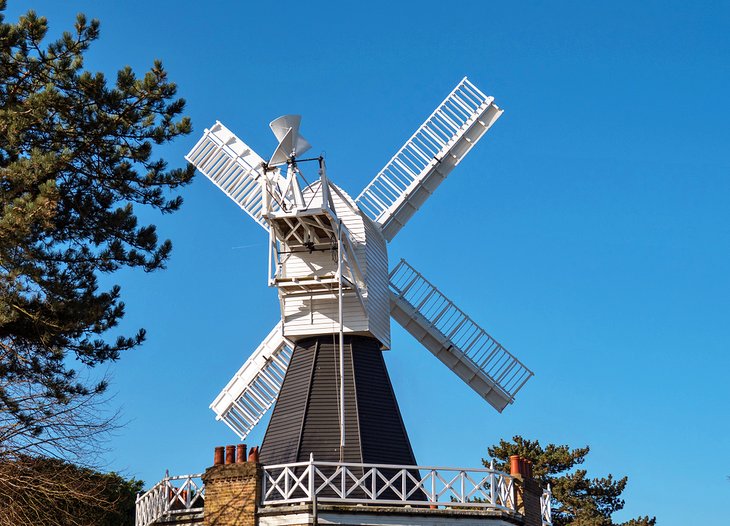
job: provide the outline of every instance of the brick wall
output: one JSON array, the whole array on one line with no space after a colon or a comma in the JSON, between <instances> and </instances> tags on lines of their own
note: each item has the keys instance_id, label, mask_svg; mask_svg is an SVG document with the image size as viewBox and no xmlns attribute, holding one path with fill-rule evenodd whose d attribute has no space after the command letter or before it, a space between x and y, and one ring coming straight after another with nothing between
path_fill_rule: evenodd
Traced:
<instances>
[{"instance_id":1,"label":"brick wall","mask_svg":"<svg viewBox=\"0 0 730 526\"><path fill-rule=\"evenodd\" d=\"M513 454L510 458L511 475L515 478L515 496L516 510L523 515L525 520L524 526L542 526L541 500L543 489L538 482L532 477L532 463L528 460Z\"/></svg>"},{"instance_id":2,"label":"brick wall","mask_svg":"<svg viewBox=\"0 0 730 526\"><path fill-rule=\"evenodd\" d=\"M521 482L522 490L522 496L524 508L523 514L525 518L525 526L542 526L541 507L540 501L543 491L537 480L531 479L525 479Z\"/></svg>"},{"instance_id":3,"label":"brick wall","mask_svg":"<svg viewBox=\"0 0 730 526\"><path fill-rule=\"evenodd\" d=\"M203 477L205 488L204 526L256 526L257 508L260 497L261 466L257 461L231 464L215 465L207 469Z\"/></svg>"}]
</instances>

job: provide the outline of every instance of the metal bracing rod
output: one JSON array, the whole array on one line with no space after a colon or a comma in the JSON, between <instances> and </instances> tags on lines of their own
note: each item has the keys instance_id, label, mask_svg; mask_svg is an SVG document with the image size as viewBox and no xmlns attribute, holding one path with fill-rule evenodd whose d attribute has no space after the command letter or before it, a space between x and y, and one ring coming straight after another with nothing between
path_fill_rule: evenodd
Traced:
<instances>
[{"instance_id":1,"label":"metal bracing rod","mask_svg":"<svg viewBox=\"0 0 730 526\"><path fill-rule=\"evenodd\" d=\"M338 278L338 307L339 329L339 359L340 381L340 391L339 395L340 399L340 462L344 461L345 433L344 384L344 331L343 308L343 297L342 254L343 250L342 237L343 225L340 219L338 230L338 264L337 268Z\"/></svg>"},{"instance_id":2,"label":"metal bracing rod","mask_svg":"<svg viewBox=\"0 0 730 526\"><path fill-rule=\"evenodd\" d=\"M267 282L270 287L273 283L272 272L273 254L275 247L275 241L273 227L270 223L269 228L269 242L268 259L267 278L268 278Z\"/></svg>"}]
</instances>

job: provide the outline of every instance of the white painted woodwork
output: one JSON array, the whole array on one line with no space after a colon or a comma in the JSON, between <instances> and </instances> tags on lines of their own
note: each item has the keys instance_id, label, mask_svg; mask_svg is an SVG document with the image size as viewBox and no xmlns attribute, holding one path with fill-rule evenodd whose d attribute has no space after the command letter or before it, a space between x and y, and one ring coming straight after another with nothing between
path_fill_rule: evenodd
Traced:
<instances>
[{"instance_id":1,"label":"white painted woodwork","mask_svg":"<svg viewBox=\"0 0 730 526\"><path fill-rule=\"evenodd\" d=\"M389 279L387 244L378 225L373 222L365 214L361 214L366 238L365 264L366 272L365 277L367 288L367 299L369 330L382 344L383 349L390 349L390 316L388 283Z\"/></svg>"},{"instance_id":2,"label":"white painted woodwork","mask_svg":"<svg viewBox=\"0 0 730 526\"><path fill-rule=\"evenodd\" d=\"M192 164L209 179L263 228L268 230L268 225L262 216L263 208L263 183L264 171L262 167L264 162L262 158L234 134L217 120L215 125L205 130L202 137L184 158ZM278 168L268 175L280 185L281 177ZM278 203L274 199L271 205L278 208Z\"/></svg>"},{"instance_id":3,"label":"white painted woodwork","mask_svg":"<svg viewBox=\"0 0 730 526\"><path fill-rule=\"evenodd\" d=\"M418 512L414 513L410 507L399 508L386 508L374 513L355 508L350 510L333 511L329 508L317 511L317 524L324 526L336 525L343 526L496 526L515 526L515 520L507 520L493 514L485 513L481 516L455 513L449 514L445 513L441 510L429 510L429 514ZM314 524L312 512L280 514L260 514L258 522L259 526L298 526Z\"/></svg>"},{"instance_id":4,"label":"white painted woodwork","mask_svg":"<svg viewBox=\"0 0 730 526\"><path fill-rule=\"evenodd\" d=\"M224 422L243 440L266 413L277 399L291 356L294 345L283 336L281 323L278 323L260 344L212 403L209 407L217 414L216 419Z\"/></svg>"},{"instance_id":5,"label":"white painted woodwork","mask_svg":"<svg viewBox=\"0 0 730 526\"><path fill-rule=\"evenodd\" d=\"M390 329L387 285L388 279L388 269L386 244L378 228L358 210L351 198L341 189L329 182L335 222L341 221L354 250L353 257L363 281L359 282L356 275L345 273L347 284L343 296L343 331L348 334L371 336L379 340L384 349L390 347ZM302 249L301 243L292 240L279 243L281 265L275 281L278 287L282 314L284 335L293 341L312 336L339 332L337 285L337 247L335 243L329 250L310 252ZM304 202L322 203L322 187L318 183L302 190ZM277 217L298 215L296 210L289 213L278 213Z\"/></svg>"},{"instance_id":6,"label":"white painted woodwork","mask_svg":"<svg viewBox=\"0 0 730 526\"><path fill-rule=\"evenodd\" d=\"M275 402L289 362L293 345L302 338L339 333L342 320L342 333L375 337L384 349L390 349L390 320L391 316L480 395L501 412L533 373L403 260L389 274L387 244L504 112L465 77L354 201L348 194L329 181L323 159L319 159L318 175L299 171L313 166L295 158L310 145L299 134L300 116L290 115L274 120L270 126L280 141L274 160L286 165L286 178L278 168L265 171L266 162L220 122L209 128L185 158L193 164L243 210L269 232L269 284L277 287L282 319L213 402L211 409L243 439Z\"/></svg>"},{"instance_id":7,"label":"white painted woodwork","mask_svg":"<svg viewBox=\"0 0 730 526\"><path fill-rule=\"evenodd\" d=\"M175 516L184 517L186 524L189 519L189 524L198 524L203 522L194 518L202 519L204 510L203 506L205 497L204 485L201 473L187 475L167 476L143 494L137 496L136 503L135 526L149 526L161 523L183 525L183 521L175 521Z\"/></svg>"},{"instance_id":8,"label":"white painted woodwork","mask_svg":"<svg viewBox=\"0 0 730 526\"><path fill-rule=\"evenodd\" d=\"M380 506L452 506L457 504L461 508L501 510L507 512L516 511L515 492L515 480L512 476L494 469L493 463L487 468L465 468L316 461L311 454L309 461L285 464L263 466L262 492L262 506L296 504L315 501L319 504L333 504L345 506L368 504L376 504Z\"/></svg>"},{"instance_id":9,"label":"white painted woodwork","mask_svg":"<svg viewBox=\"0 0 730 526\"><path fill-rule=\"evenodd\" d=\"M437 526L509 526L519 519L515 477L496 470L493 460L488 468L479 468L391 465L316 461L311 455L308 462L262 466L257 518L260 525L277 526L297 526L316 523L325 524L408 526L426 525ZM136 499L136 526L147 526L164 523L198 523L203 518L206 493L201 473L181 476L167 476ZM549 484L543 491L540 500L542 526L552 526L551 500L552 496Z\"/></svg>"},{"instance_id":10,"label":"white painted woodwork","mask_svg":"<svg viewBox=\"0 0 730 526\"><path fill-rule=\"evenodd\" d=\"M368 185L356 199L357 204L377 223L381 225L384 236L389 242L422 205L440 184L501 115L503 111L493 103L494 98L485 95L465 77Z\"/></svg>"},{"instance_id":11,"label":"white painted woodwork","mask_svg":"<svg viewBox=\"0 0 730 526\"><path fill-rule=\"evenodd\" d=\"M403 259L390 273L391 305L391 316L468 385L500 412L510 403L514 402L514 396L532 376L532 372Z\"/></svg>"}]
</instances>

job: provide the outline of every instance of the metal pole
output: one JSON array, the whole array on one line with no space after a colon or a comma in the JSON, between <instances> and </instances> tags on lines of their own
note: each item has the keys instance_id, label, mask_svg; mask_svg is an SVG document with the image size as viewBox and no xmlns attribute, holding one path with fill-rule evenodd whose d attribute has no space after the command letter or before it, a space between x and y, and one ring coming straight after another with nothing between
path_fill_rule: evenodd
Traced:
<instances>
[{"instance_id":1,"label":"metal pole","mask_svg":"<svg viewBox=\"0 0 730 526\"><path fill-rule=\"evenodd\" d=\"M342 223L340 220L338 231L338 276L339 280L338 287L338 307L339 329L339 359L340 381L340 439L340 462L344 462L345 432L345 414L344 405L345 401L344 392L344 334L343 311L342 271Z\"/></svg>"},{"instance_id":2,"label":"metal pole","mask_svg":"<svg viewBox=\"0 0 730 526\"><path fill-rule=\"evenodd\" d=\"M268 285L271 286L275 280L272 277L272 265L274 246L274 241L273 226L270 222L269 227L269 235L268 266L267 273Z\"/></svg>"}]
</instances>

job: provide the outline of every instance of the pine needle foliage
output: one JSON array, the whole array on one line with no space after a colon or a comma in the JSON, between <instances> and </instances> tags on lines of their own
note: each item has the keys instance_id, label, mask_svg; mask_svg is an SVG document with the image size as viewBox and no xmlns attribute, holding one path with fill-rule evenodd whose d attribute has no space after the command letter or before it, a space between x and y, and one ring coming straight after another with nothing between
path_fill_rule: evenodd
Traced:
<instances>
[{"instance_id":1,"label":"pine needle foliage","mask_svg":"<svg viewBox=\"0 0 730 526\"><path fill-rule=\"evenodd\" d=\"M119 70L114 81L84 68L84 55L99 35L99 22L78 14L73 30L47 42L48 20L30 10L15 23L5 21L6 0L0 0L0 428L0 453L6 456L30 448L32 454L52 454L54 440L76 440L96 430L87 418L77 434L67 428L56 438L44 424L67 407L89 407L89 398L106 390L106 381L91 381L78 372L116 359L145 340L145 330L113 338L107 335L125 315L118 285L102 291L98 277L129 267L149 272L164 268L173 246L159 239L154 225L139 224L135 207L147 207L167 214L178 210L183 200L169 192L190 183L194 167L169 169L165 160L154 155L153 149L191 131L190 120L182 115L184 104L159 60L140 77L129 66ZM56 452L74 449L67 444Z\"/></svg>"},{"instance_id":2,"label":"pine needle foliage","mask_svg":"<svg viewBox=\"0 0 730 526\"><path fill-rule=\"evenodd\" d=\"M529 440L519 436L514 436L511 442L502 439L499 443L488 448L488 455L495 460L495 468L506 472L510 470L509 459L510 455L519 455L533 462L533 475L544 488L550 485L553 496L552 509L554 526L655 526L656 518L641 517L620 523L613 522L612 514L624 508L625 503L621 496L628 482L628 477L615 478L610 474L605 477L595 478L588 478L586 469L576 468L583 463L590 450L589 446L571 449L568 445L549 444L545 447L541 446L538 440ZM487 467L490 463L483 458L482 463Z\"/></svg>"}]
</instances>

